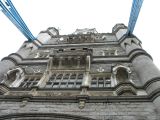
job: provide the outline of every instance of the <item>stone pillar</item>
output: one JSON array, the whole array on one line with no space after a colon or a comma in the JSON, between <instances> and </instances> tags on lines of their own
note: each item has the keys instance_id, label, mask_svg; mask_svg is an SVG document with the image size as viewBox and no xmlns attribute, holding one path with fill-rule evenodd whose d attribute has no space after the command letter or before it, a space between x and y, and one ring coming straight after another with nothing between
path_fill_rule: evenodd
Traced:
<instances>
[{"instance_id":1,"label":"stone pillar","mask_svg":"<svg viewBox=\"0 0 160 120\"><path fill-rule=\"evenodd\" d=\"M89 87L91 82L91 77L89 73L90 72L86 72L84 75L82 85L82 87Z\"/></svg>"},{"instance_id":2,"label":"stone pillar","mask_svg":"<svg viewBox=\"0 0 160 120\"><path fill-rule=\"evenodd\" d=\"M58 68L62 68L62 65L63 57L59 57L59 63Z\"/></svg>"},{"instance_id":3,"label":"stone pillar","mask_svg":"<svg viewBox=\"0 0 160 120\"><path fill-rule=\"evenodd\" d=\"M150 56L142 49L140 45L140 41L135 37L128 37L130 38L125 38L121 44L122 48L125 49L126 53L131 56L128 57L131 59L132 59L132 64L142 84L142 85L146 85L147 83L152 81L151 85L150 83L146 90L148 94L149 94L158 88L160 88L160 87L156 85L159 84L160 86L160 84L157 80L158 83L155 84L153 81L153 80L159 78L160 80L160 72L154 64Z\"/></svg>"},{"instance_id":4,"label":"stone pillar","mask_svg":"<svg viewBox=\"0 0 160 120\"><path fill-rule=\"evenodd\" d=\"M51 71L53 63L53 57L50 57L48 61L47 68L39 82L38 81L37 86L41 88L45 87L46 83L52 75L52 71Z\"/></svg>"},{"instance_id":5,"label":"stone pillar","mask_svg":"<svg viewBox=\"0 0 160 120\"><path fill-rule=\"evenodd\" d=\"M118 31L122 31L123 28L123 31L127 31L127 28L122 24L117 24L113 29L113 30L119 41L121 46L126 52L129 56L129 59L133 60L131 61L136 72L142 84L144 85L150 81L154 79L156 79L160 77L160 72L154 64L152 60L148 54L141 48L141 43L139 39L134 36L129 36L125 35L125 32L121 33L123 35L116 35L121 32ZM155 83L153 83L149 85L146 90L149 94L158 88L160 88L156 85L152 85ZM122 36L124 37L119 37L117 36ZM125 28L126 30L124 30Z\"/></svg>"},{"instance_id":6,"label":"stone pillar","mask_svg":"<svg viewBox=\"0 0 160 120\"><path fill-rule=\"evenodd\" d=\"M91 65L90 61L91 63L90 56L91 55L87 55L86 58L86 71L83 78L82 87L89 87L91 83L91 77L89 71L90 73L90 63Z\"/></svg>"},{"instance_id":7,"label":"stone pillar","mask_svg":"<svg viewBox=\"0 0 160 120\"><path fill-rule=\"evenodd\" d=\"M129 58L130 58L134 68L143 86L145 86L146 92L149 94L147 95L157 92L158 95L158 93L160 90L160 72L156 66L154 64L150 56L142 49L140 44L141 42L134 36L125 36L125 34L121 32L122 27L118 27L113 31L116 31L115 35L116 35L118 40L119 40L121 46L126 52L129 56ZM156 97L154 101L153 100L159 111L160 109L157 107L160 107L160 97ZM123 35L118 35L118 33L120 33ZM119 36L123 36L124 37L119 37ZM126 29L127 31L127 28Z\"/></svg>"},{"instance_id":8,"label":"stone pillar","mask_svg":"<svg viewBox=\"0 0 160 120\"><path fill-rule=\"evenodd\" d=\"M77 58L77 68L81 67L80 66L80 61L81 57L79 55Z\"/></svg>"}]
</instances>

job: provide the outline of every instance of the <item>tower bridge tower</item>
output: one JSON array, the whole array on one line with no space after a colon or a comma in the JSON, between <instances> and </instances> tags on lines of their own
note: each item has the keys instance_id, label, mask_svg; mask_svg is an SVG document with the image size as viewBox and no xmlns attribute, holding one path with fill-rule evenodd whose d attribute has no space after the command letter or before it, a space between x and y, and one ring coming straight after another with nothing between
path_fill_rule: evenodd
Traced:
<instances>
[{"instance_id":1,"label":"tower bridge tower","mask_svg":"<svg viewBox=\"0 0 160 120\"><path fill-rule=\"evenodd\" d=\"M29 42L25 42L19 50L2 59L0 63L0 119L17 119L15 120L24 119L37 119L41 120L45 119L50 120L56 119L57 120L123 120L160 120L160 72L152 62L152 58L141 46L141 42L137 37L132 35L130 36L126 35L127 31L127 27L123 24L118 24L113 27L112 33L99 33L94 29L78 29L73 34L65 35L60 35L58 30L52 26L45 31L40 32L36 40Z\"/></svg>"}]
</instances>

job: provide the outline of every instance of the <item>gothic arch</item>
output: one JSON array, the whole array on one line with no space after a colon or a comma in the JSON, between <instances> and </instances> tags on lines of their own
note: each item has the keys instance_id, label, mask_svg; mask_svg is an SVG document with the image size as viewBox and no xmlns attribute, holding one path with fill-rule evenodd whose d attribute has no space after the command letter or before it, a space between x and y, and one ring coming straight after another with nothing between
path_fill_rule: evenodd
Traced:
<instances>
[{"instance_id":1,"label":"gothic arch","mask_svg":"<svg viewBox=\"0 0 160 120\"><path fill-rule=\"evenodd\" d=\"M43 119L51 120L55 119L58 120L56 119L63 120L94 120L94 119L81 116L67 114L53 113L14 113L16 114L12 114L4 115L0 116L0 119L4 119L3 120L7 119L11 119L16 118L18 120L24 120L28 119L33 120L39 119L37 120L45 120Z\"/></svg>"},{"instance_id":2,"label":"gothic arch","mask_svg":"<svg viewBox=\"0 0 160 120\"><path fill-rule=\"evenodd\" d=\"M113 67L112 72L112 76L114 79L116 84L122 82L126 82L132 80L130 79L131 73L131 69L129 67L122 65L115 65L117 66Z\"/></svg>"}]
</instances>

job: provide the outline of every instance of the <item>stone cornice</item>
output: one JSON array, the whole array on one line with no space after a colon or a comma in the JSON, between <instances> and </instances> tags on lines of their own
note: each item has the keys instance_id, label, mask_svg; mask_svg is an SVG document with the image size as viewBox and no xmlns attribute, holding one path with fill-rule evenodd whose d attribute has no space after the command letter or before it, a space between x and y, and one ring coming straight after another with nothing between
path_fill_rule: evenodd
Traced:
<instances>
[{"instance_id":1,"label":"stone cornice","mask_svg":"<svg viewBox=\"0 0 160 120\"><path fill-rule=\"evenodd\" d=\"M1 61L7 60L12 61L15 65L19 65L18 64L17 60L11 57L4 57Z\"/></svg>"},{"instance_id":2,"label":"stone cornice","mask_svg":"<svg viewBox=\"0 0 160 120\"><path fill-rule=\"evenodd\" d=\"M160 88L153 91L153 92L148 95L138 96L103 96L88 96L87 102L122 102L150 102L155 100L159 95L160 97ZM75 96L47 96L32 96L31 94L27 94L27 95L16 96L6 95L1 95L0 97L0 101L8 101L19 102L25 99L26 99L31 102L44 102L42 101L49 102L77 102L78 100L79 99ZM149 82L144 85L145 86L139 87L138 87L133 84L128 82L129 83L120 83L116 86L112 88L103 88L97 89L99 88L93 89L94 88L89 88L88 91L114 91L118 88L122 86L131 86L136 90L141 90L146 89L146 85L147 87L150 83ZM23 92L24 89L18 88L9 88L5 85L4 84L0 84L0 87L4 87L8 91L18 91ZM40 88L36 87L31 87L33 88L25 89L24 93L25 91L29 91L28 92L34 89L35 89L40 92L42 91L46 91L47 89ZM48 93L50 91L54 91L57 89L48 89ZM80 91L80 89L74 89L74 90L75 91ZM67 89L61 89L63 90L61 91L66 91ZM69 91L73 89L68 89L68 92ZM149 80L152 81L154 80ZM60 91L62 90L58 90Z\"/></svg>"},{"instance_id":3,"label":"stone cornice","mask_svg":"<svg viewBox=\"0 0 160 120\"><path fill-rule=\"evenodd\" d=\"M62 95L61 97L57 96L50 97L36 96L27 95L23 96L12 96L6 95L8 96L1 95L0 97L0 101L5 101L20 102L24 100L25 99L27 99L28 102L61 102L74 103L79 101L77 97L75 96L63 97ZM109 102L149 102L153 101L153 97L156 98L155 95L159 95L160 91L156 91L158 92L154 93L154 97L153 95L145 96L88 96L88 100L86 102L90 103L94 103Z\"/></svg>"},{"instance_id":4,"label":"stone cornice","mask_svg":"<svg viewBox=\"0 0 160 120\"><path fill-rule=\"evenodd\" d=\"M111 63L120 62L118 63L124 62L128 62L126 63L131 62L135 59L135 58L141 55L148 56L152 61L152 57L146 52L142 49L135 49L131 51L128 55L114 56L105 56L107 57L101 56L103 57L96 56L98 57L94 56L93 56L92 60L93 59L92 63Z\"/></svg>"},{"instance_id":5,"label":"stone cornice","mask_svg":"<svg viewBox=\"0 0 160 120\"><path fill-rule=\"evenodd\" d=\"M104 42L92 43L84 43L70 44L44 44L40 47L45 48L52 48L55 47L53 48L64 47L83 47L96 46L112 45L118 45L119 44L118 41L106 41L108 42Z\"/></svg>"},{"instance_id":6,"label":"stone cornice","mask_svg":"<svg viewBox=\"0 0 160 120\"><path fill-rule=\"evenodd\" d=\"M129 62L134 61L132 60L138 56L143 55L147 56L152 59L152 58L147 52L142 49L135 49L133 50L127 55L109 56L93 56L92 59L92 63L102 63L106 62L104 63L108 62L106 63L115 62ZM25 59L22 59L22 62L21 62L17 64L22 65L37 64L43 64L43 65L47 64L48 60L48 58L29 58ZM114 59L116 60L113 60Z\"/></svg>"},{"instance_id":7,"label":"stone cornice","mask_svg":"<svg viewBox=\"0 0 160 120\"><path fill-rule=\"evenodd\" d=\"M149 87L152 83L160 81L160 76L158 77L156 77L149 80L144 84L144 89L148 89L146 88Z\"/></svg>"},{"instance_id":8,"label":"stone cornice","mask_svg":"<svg viewBox=\"0 0 160 120\"><path fill-rule=\"evenodd\" d=\"M14 55L21 59L22 61L23 59L24 58L20 55L16 53L12 53L7 56L10 57L13 55Z\"/></svg>"}]
</instances>

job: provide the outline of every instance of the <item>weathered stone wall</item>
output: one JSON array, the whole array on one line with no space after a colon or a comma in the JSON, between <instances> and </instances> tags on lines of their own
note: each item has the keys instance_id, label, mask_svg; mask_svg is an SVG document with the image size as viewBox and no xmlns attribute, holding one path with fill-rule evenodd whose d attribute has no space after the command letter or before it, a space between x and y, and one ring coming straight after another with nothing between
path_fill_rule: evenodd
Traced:
<instances>
[{"instance_id":1,"label":"weathered stone wall","mask_svg":"<svg viewBox=\"0 0 160 120\"><path fill-rule=\"evenodd\" d=\"M78 103L64 103L40 102L29 102L25 104L27 105L22 104L22 102L0 102L0 119L5 119L1 117L4 115L18 113L54 113L65 114L81 116L98 120L160 120L160 114L158 114L154 105L152 102L129 102L109 103L86 103L85 108L83 109L79 109L78 107Z\"/></svg>"}]
</instances>

